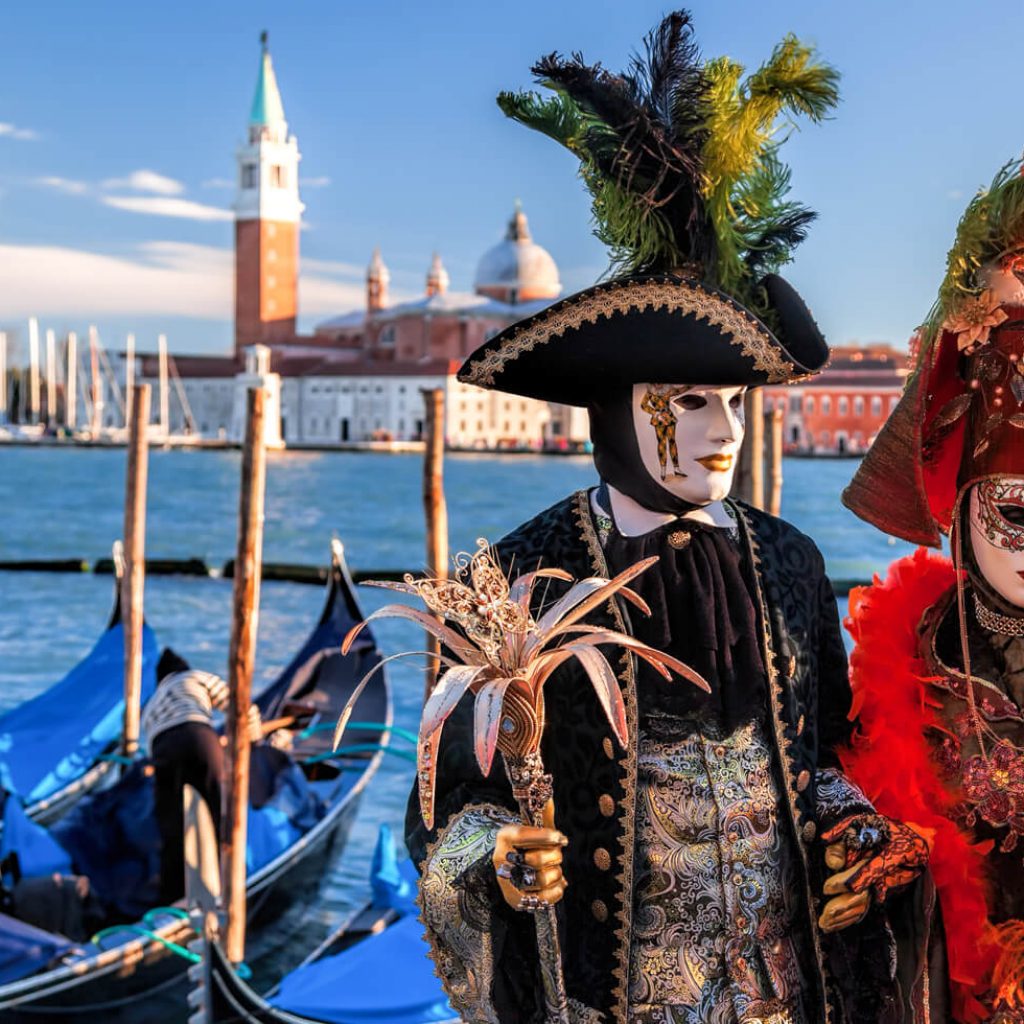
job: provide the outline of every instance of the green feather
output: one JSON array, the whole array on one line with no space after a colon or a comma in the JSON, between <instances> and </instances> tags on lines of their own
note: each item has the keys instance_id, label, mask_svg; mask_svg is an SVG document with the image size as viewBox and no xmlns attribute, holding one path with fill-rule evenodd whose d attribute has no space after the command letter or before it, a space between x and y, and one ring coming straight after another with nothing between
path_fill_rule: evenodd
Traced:
<instances>
[{"instance_id":1,"label":"green feather","mask_svg":"<svg viewBox=\"0 0 1024 1024\"><path fill-rule=\"evenodd\" d=\"M982 266L1024 247L1024 181L1022 163L1019 158L1004 165L987 188L981 189L968 205L959 222L954 243L947 255L946 272L935 304L930 312L923 331L922 353L926 352L938 337L943 323L966 296L980 293L982 288L976 274Z\"/></svg>"}]
</instances>

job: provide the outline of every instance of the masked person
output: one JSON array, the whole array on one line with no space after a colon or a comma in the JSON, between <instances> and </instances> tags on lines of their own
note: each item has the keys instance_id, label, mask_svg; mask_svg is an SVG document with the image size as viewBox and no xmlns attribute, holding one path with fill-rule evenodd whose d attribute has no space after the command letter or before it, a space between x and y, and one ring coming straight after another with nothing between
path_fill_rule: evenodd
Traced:
<instances>
[{"instance_id":1,"label":"masked person","mask_svg":"<svg viewBox=\"0 0 1024 1024\"><path fill-rule=\"evenodd\" d=\"M902 398L843 496L850 509L889 534L934 547L948 531L952 560L920 550L892 564L886 580L851 596L851 628L856 641L852 678L861 712L861 728L845 763L883 812L908 818L935 839L931 873L938 893L902 921L901 970L914 989L920 1020L1024 1022L1024 579L1024 181L1019 164L1012 164L972 201L961 221L937 304L919 339L916 364Z\"/></svg>"},{"instance_id":2,"label":"masked person","mask_svg":"<svg viewBox=\"0 0 1024 1024\"><path fill-rule=\"evenodd\" d=\"M581 159L601 238L612 245L624 273L555 304L492 338L466 361L459 379L488 389L589 408L599 487L573 495L522 525L496 546L510 575L556 566L575 578L612 576L648 555L660 560L631 584L653 611L648 618L616 599L587 621L630 634L686 662L712 684L710 695L622 660L618 678L627 710L629 746L618 750L599 702L578 668L562 666L547 684L543 761L554 782L545 829L517 825L512 795L499 766L483 779L473 759L473 705L465 699L446 724L437 758L434 831L422 826L416 793L410 803L407 842L422 872L421 899L433 956L454 1008L468 1021L533 1022L546 1016L530 909L557 902L571 1020L593 1022L863 1022L901 1019L882 910L869 892L847 893L825 867L825 848L878 880L897 867L905 884L921 869L927 849L921 840L883 865L882 856L908 829L884 822L839 770L835 749L848 738L850 697L836 605L817 549L805 535L778 519L727 498L744 432L743 405L746 388L799 379L822 368L828 348L797 293L773 273L812 214L786 202L789 233L754 216L740 225L732 201L757 178L777 216L787 175L769 146L772 116L760 120L740 175L731 177L720 147L751 108L741 69L726 59L700 64L685 12L666 18L626 77L552 55L533 70L556 97L502 96L506 112L563 140ZM824 112L835 99L835 73L790 36L777 50L759 82L800 79L794 91L759 93L769 108ZM553 586L537 600L548 607L561 593Z\"/></svg>"}]
</instances>

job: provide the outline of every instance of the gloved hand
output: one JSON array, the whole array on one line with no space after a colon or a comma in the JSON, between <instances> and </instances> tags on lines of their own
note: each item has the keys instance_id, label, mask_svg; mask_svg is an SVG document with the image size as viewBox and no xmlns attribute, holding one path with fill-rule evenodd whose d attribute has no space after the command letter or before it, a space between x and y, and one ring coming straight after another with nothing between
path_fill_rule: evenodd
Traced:
<instances>
[{"instance_id":1,"label":"gloved hand","mask_svg":"<svg viewBox=\"0 0 1024 1024\"><path fill-rule=\"evenodd\" d=\"M908 885L925 870L931 850L925 838L910 825L875 814L858 814L845 818L820 837L826 843L825 864L833 873L823 885L824 895L834 897L827 902L819 919L819 927L826 932L837 931L863 920L874 897L881 904L893 891Z\"/></svg>"},{"instance_id":2,"label":"gloved hand","mask_svg":"<svg viewBox=\"0 0 1024 1024\"><path fill-rule=\"evenodd\" d=\"M550 800L544 809L543 828L520 825L506 825L497 833L496 844L492 859L502 895L509 906L516 910L534 911L544 904L554 904L560 901L567 885L562 873L562 848L567 845L568 839L554 828L554 805Z\"/></svg>"}]
</instances>

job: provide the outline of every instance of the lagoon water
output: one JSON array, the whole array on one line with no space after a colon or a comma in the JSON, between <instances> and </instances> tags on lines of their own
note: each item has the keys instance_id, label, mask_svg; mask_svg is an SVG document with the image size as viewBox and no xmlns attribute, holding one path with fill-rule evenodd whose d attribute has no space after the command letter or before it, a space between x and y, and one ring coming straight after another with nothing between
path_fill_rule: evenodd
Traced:
<instances>
[{"instance_id":1,"label":"lagoon water","mask_svg":"<svg viewBox=\"0 0 1024 1024\"><path fill-rule=\"evenodd\" d=\"M342 538L352 568L422 569L424 554L420 456L350 453L276 453L269 456L264 549L265 560L324 564L332 533ZM91 561L109 555L112 542L121 535L125 450L0 447L0 560L65 557ZM105 625L112 602L112 577L88 574L0 573L0 711L47 687L86 653ZM236 451L153 451L150 456L147 555L151 557L200 557L217 567L234 555L240 456ZM477 536L495 540L525 519L574 490L597 481L588 457L453 455L446 458L445 477L452 551L471 550ZM787 459L784 466L783 516L816 539L833 578L866 579L909 550L856 519L838 500L857 463L849 460ZM287 968L347 910L365 900L370 856L379 826L385 822L400 837L413 768L398 757L386 759L362 807L348 847L330 875L314 918L304 921L301 935L283 936L279 967ZM194 665L222 674L226 672L231 584L223 579L150 578L145 595L146 616L162 644L176 648ZM292 655L314 623L324 597L321 588L291 583L264 583L262 591L256 685L274 675ZM422 673L408 662L392 669L396 724L415 730L422 697ZM376 635L386 654L421 648L421 631L403 622L380 622ZM362 587L358 597L367 612L389 601L386 591Z\"/></svg>"}]
</instances>

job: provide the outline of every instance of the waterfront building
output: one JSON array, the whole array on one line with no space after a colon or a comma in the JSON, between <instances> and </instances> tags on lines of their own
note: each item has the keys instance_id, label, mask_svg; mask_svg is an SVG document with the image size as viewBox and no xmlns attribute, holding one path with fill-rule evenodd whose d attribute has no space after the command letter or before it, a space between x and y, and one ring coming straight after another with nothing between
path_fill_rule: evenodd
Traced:
<instances>
[{"instance_id":1,"label":"waterfront building","mask_svg":"<svg viewBox=\"0 0 1024 1024\"><path fill-rule=\"evenodd\" d=\"M309 336L297 333L300 224L303 207L299 193L299 145L288 127L272 61L264 35L258 77L244 144L237 150L235 323L233 352L219 357L179 356L169 361L179 399L170 403L168 432L238 442L241 437L245 389L259 380L267 390L267 444L322 447L367 442L405 443L421 439L425 418L422 390L440 388L445 392L445 440L453 448L579 448L590 438L585 410L501 395L458 383L455 374L462 360L497 332L555 300L562 292L558 266L548 251L533 240L526 213L517 202L502 239L480 256L471 291L455 291L439 253L427 258L423 293L409 301L391 302L390 273L381 252L375 249L367 267L363 307L323 320ZM865 451L898 398L906 372L907 356L886 345L834 349L829 367L819 376L791 387L766 389L766 408L779 403L785 410L786 451L807 454L851 454ZM159 380L157 357L143 357L138 372L143 379Z\"/></svg>"},{"instance_id":2,"label":"waterfront building","mask_svg":"<svg viewBox=\"0 0 1024 1024\"><path fill-rule=\"evenodd\" d=\"M908 370L909 354L884 343L860 347L834 347L826 370L815 377L788 387L767 388L765 392L765 410L782 407L785 411L784 441L788 453L828 455L861 454L869 447L896 404L903 389Z\"/></svg>"},{"instance_id":3,"label":"waterfront building","mask_svg":"<svg viewBox=\"0 0 1024 1024\"><path fill-rule=\"evenodd\" d=\"M298 185L299 144L289 129L265 35L246 142L237 153L235 328L234 351L222 357L178 356L172 365L184 399L172 407L168 429L171 434L193 431L204 437L239 441L245 388L260 379L268 389L267 444L326 446L369 441L406 442L421 438L425 417L422 388L444 389L447 443L456 448L527 448L579 446L589 438L585 415L543 402L508 399L459 383L454 376L461 361L496 332L552 302L562 291L557 265L549 252L533 240L525 212L517 202L503 238L480 257L471 292L455 292L439 253L430 259L421 297L393 304L389 295L390 273L378 249L367 265L365 307L325 320L307 337L296 332L301 204ZM145 357L140 368L142 378L158 379L157 359Z\"/></svg>"}]
</instances>

